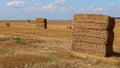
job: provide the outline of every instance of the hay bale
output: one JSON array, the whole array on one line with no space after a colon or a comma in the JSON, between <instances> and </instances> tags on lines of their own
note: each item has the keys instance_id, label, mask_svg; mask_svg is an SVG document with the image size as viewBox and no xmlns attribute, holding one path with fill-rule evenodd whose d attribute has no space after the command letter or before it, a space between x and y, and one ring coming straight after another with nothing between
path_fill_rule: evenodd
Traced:
<instances>
[{"instance_id":1,"label":"hay bale","mask_svg":"<svg viewBox=\"0 0 120 68\"><path fill-rule=\"evenodd\" d=\"M28 19L27 22L30 23L31 23L30 19Z\"/></svg>"},{"instance_id":2,"label":"hay bale","mask_svg":"<svg viewBox=\"0 0 120 68\"><path fill-rule=\"evenodd\" d=\"M100 38L100 34L98 38L97 34L96 36L84 35L73 35L73 42L85 42L91 44L98 44L106 46L112 45L113 44L114 36L114 32L112 31L108 32L107 31L105 35L107 36L102 37L102 33ZM111 47L112 48L114 47L110 46L109 49ZM90 33L89 32L89 34L90 34Z\"/></svg>"},{"instance_id":3,"label":"hay bale","mask_svg":"<svg viewBox=\"0 0 120 68\"><path fill-rule=\"evenodd\" d=\"M120 19L116 19L115 22L116 23L120 23Z\"/></svg>"},{"instance_id":4,"label":"hay bale","mask_svg":"<svg viewBox=\"0 0 120 68\"><path fill-rule=\"evenodd\" d=\"M6 23L6 27L10 27L10 23Z\"/></svg>"},{"instance_id":5,"label":"hay bale","mask_svg":"<svg viewBox=\"0 0 120 68\"><path fill-rule=\"evenodd\" d=\"M74 21L87 21L101 23L107 23L105 24L109 23L107 22L110 16L98 14L75 14L74 17Z\"/></svg>"},{"instance_id":6,"label":"hay bale","mask_svg":"<svg viewBox=\"0 0 120 68\"><path fill-rule=\"evenodd\" d=\"M71 31L72 27L73 26L67 26L66 29L70 29Z\"/></svg>"},{"instance_id":7,"label":"hay bale","mask_svg":"<svg viewBox=\"0 0 120 68\"><path fill-rule=\"evenodd\" d=\"M106 51L106 46L104 46L104 44L90 43L89 42L82 42L82 41L80 42L75 41L72 43L74 46L73 49L75 49L78 48L79 51L80 49L92 50L92 51L99 51L99 52L103 52ZM81 48L79 49L79 48ZM97 48L97 49L96 49Z\"/></svg>"},{"instance_id":8,"label":"hay bale","mask_svg":"<svg viewBox=\"0 0 120 68\"><path fill-rule=\"evenodd\" d=\"M76 26L76 27L78 26L83 28L91 28L91 29L103 29L103 30L113 30L114 29L115 21L114 18L106 15L100 15L100 14L77 14L74 16L74 23L73 26ZM73 27L74 28L74 27Z\"/></svg>"},{"instance_id":9,"label":"hay bale","mask_svg":"<svg viewBox=\"0 0 120 68\"><path fill-rule=\"evenodd\" d=\"M111 35L113 33L110 31L105 31L97 30L87 29L77 28L79 29L75 28L74 28L72 33L74 37L75 36L83 35L90 36L103 38L107 38L108 34Z\"/></svg>"},{"instance_id":10,"label":"hay bale","mask_svg":"<svg viewBox=\"0 0 120 68\"><path fill-rule=\"evenodd\" d=\"M82 36L73 36L73 41L82 42L80 41L85 42L98 44L102 44L105 45L107 42L107 38L94 37L90 36L80 35Z\"/></svg>"},{"instance_id":11,"label":"hay bale","mask_svg":"<svg viewBox=\"0 0 120 68\"><path fill-rule=\"evenodd\" d=\"M71 30L73 30L72 34L73 32L73 37L72 50L77 51L83 53L91 54L95 55L104 56L108 56L112 55L113 51L113 46L112 46L113 44L114 34L113 30L115 25L115 22L114 18L111 17L106 15L94 14L76 14L74 17L73 29Z\"/></svg>"},{"instance_id":12,"label":"hay bale","mask_svg":"<svg viewBox=\"0 0 120 68\"><path fill-rule=\"evenodd\" d=\"M114 29L112 27L108 28L108 25L110 24L99 23L93 22L95 23L88 21L74 21L76 22L72 25L76 27L73 28L79 28L92 29L101 30L105 30Z\"/></svg>"},{"instance_id":13,"label":"hay bale","mask_svg":"<svg viewBox=\"0 0 120 68\"><path fill-rule=\"evenodd\" d=\"M75 46L72 46L72 49L73 51L80 52L80 53L91 54L92 55L100 56L100 57L106 56L107 57L107 56L111 56L112 55L113 50L109 48L110 47L110 45L106 45L106 46L101 44L95 44L95 43L87 43L87 42L74 42L71 44ZM109 48L109 49L108 48Z\"/></svg>"},{"instance_id":14,"label":"hay bale","mask_svg":"<svg viewBox=\"0 0 120 68\"><path fill-rule=\"evenodd\" d=\"M42 28L47 29L47 19L43 18L36 18L36 27L38 28Z\"/></svg>"}]
</instances>

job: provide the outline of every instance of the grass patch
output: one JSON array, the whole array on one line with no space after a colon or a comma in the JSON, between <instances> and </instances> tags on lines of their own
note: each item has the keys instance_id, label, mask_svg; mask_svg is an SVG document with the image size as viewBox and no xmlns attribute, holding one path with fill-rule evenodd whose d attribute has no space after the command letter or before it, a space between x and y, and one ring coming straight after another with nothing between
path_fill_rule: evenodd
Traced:
<instances>
[{"instance_id":1,"label":"grass patch","mask_svg":"<svg viewBox=\"0 0 120 68\"><path fill-rule=\"evenodd\" d=\"M26 42L27 41L19 37L15 37L11 39L13 40L12 41L16 43L17 44L25 44Z\"/></svg>"},{"instance_id":2,"label":"grass patch","mask_svg":"<svg viewBox=\"0 0 120 68\"><path fill-rule=\"evenodd\" d=\"M14 37L16 38L12 38L16 43L20 43L22 39L19 37Z\"/></svg>"}]
</instances>

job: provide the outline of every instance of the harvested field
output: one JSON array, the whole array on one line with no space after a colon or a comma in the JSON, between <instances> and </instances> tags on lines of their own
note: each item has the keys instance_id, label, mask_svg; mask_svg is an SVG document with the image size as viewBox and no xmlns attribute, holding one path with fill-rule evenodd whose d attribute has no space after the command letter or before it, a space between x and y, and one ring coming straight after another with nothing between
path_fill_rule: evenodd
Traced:
<instances>
[{"instance_id":1,"label":"harvested field","mask_svg":"<svg viewBox=\"0 0 120 68\"><path fill-rule=\"evenodd\" d=\"M72 21L48 21L48 29L39 29L41 30L36 29L36 25L35 21L31 21L31 23L29 23L25 21L3 21L1 22L0 23L0 68L102 68L119 68L120 66L120 27L120 23L116 23L114 31L115 31L114 45L113 46L115 54L112 57L108 58L104 58L86 54L71 51L72 35L72 30L65 28L72 25ZM8 29L6 26L6 22L8 22L10 23L10 27ZM86 43L79 43L82 44L88 44ZM93 32L93 34L91 36L95 34ZM100 32L96 33L99 34L99 33ZM93 53L95 53L94 51Z\"/></svg>"}]
</instances>

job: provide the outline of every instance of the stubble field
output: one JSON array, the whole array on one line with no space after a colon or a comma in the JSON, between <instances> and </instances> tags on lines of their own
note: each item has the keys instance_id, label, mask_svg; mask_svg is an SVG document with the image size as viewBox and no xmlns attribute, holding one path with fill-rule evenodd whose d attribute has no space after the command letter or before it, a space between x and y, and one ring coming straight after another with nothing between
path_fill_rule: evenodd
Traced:
<instances>
[{"instance_id":1,"label":"stubble field","mask_svg":"<svg viewBox=\"0 0 120 68\"><path fill-rule=\"evenodd\" d=\"M120 68L120 23L116 23L114 31L115 36L114 40L114 44L113 46L115 54L111 57L107 58L100 57L84 54L79 53L72 51L71 52L72 35L72 31L70 28L71 24L72 26L72 21L48 21L48 29L40 29L36 28L36 26L35 21L33 21L30 23L29 23L25 21L0 21L0 67L3 68ZM10 23L10 27L6 27L6 23Z\"/></svg>"}]
</instances>

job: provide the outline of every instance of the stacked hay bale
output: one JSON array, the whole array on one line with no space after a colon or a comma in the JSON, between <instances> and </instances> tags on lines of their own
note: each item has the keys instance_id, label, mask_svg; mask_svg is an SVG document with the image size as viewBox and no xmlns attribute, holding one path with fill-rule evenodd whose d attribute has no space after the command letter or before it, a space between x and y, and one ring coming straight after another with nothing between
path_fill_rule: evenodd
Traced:
<instances>
[{"instance_id":1,"label":"stacked hay bale","mask_svg":"<svg viewBox=\"0 0 120 68\"><path fill-rule=\"evenodd\" d=\"M72 27L73 26L67 26L66 29L70 29L71 31Z\"/></svg>"},{"instance_id":2,"label":"stacked hay bale","mask_svg":"<svg viewBox=\"0 0 120 68\"><path fill-rule=\"evenodd\" d=\"M43 18L36 18L36 26L38 29L42 28L47 29L47 19Z\"/></svg>"},{"instance_id":3,"label":"stacked hay bale","mask_svg":"<svg viewBox=\"0 0 120 68\"><path fill-rule=\"evenodd\" d=\"M77 51L83 53L91 54L99 56L111 56L113 52L113 44L114 34L113 30L115 23L115 22L114 18L111 17L106 15L94 14L76 14L74 17L73 30L72 28L73 32L73 35L72 50Z\"/></svg>"},{"instance_id":4,"label":"stacked hay bale","mask_svg":"<svg viewBox=\"0 0 120 68\"><path fill-rule=\"evenodd\" d=\"M120 23L120 20L116 20L116 23Z\"/></svg>"},{"instance_id":5,"label":"stacked hay bale","mask_svg":"<svg viewBox=\"0 0 120 68\"><path fill-rule=\"evenodd\" d=\"M6 23L6 27L10 27L10 23Z\"/></svg>"},{"instance_id":6,"label":"stacked hay bale","mask_svg":"<svg viewBox=\"0 0 120 68\"><path fill-rule=\"evenodd\" d=\"M30 19L28 19L27 22L30 23L31 23Z\"/></svg>"}]
</instances>

